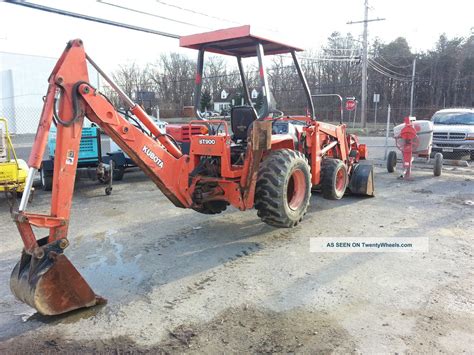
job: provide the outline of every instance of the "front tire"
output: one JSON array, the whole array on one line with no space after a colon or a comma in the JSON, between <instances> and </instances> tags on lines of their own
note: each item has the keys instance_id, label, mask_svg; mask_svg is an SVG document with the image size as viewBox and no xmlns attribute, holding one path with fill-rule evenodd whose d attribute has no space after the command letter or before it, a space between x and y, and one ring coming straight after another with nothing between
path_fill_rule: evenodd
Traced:
<instances>
[{"instance_id":1,"label":"front tire","mask_svg":"<svg viewBox=\"0 0 474 355\"><path fill-rule=\"evenodd\" d=\"M290 228L296 226L302 219L308 208L311 195L311 175L309 166L307 160L303 154L299 152L287 149L272 151L261 163L258 175L255 194L255 206L258 215L262 221L271 226L283 228Z\"/></svg>"},{"instance_id":2,"label":"front tire","mask_svg":"<svg viewBox=\"0 0 474 355\"><path fill-rule=\"evenodd\" d=\"M348 179L347 168L344 163L344 162L338 159L330 159L328 158L323 161L321 171L321 188L322 194L325 199L336 200L340 199L344 196L348 183Z\"/></svg>"}]
</instances>

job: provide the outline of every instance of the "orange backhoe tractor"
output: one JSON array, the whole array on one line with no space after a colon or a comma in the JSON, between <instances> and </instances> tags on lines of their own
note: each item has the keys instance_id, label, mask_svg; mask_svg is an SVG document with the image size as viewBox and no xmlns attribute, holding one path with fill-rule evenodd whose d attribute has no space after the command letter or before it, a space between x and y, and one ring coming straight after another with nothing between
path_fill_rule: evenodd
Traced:
<instances>
[{"instance_id":1,"label":"orange backhoe tractor","mask_svg":"<svg viewBox=\"0 0 474 355\"><path fill-rule=\"evenodd\" d=\"M234 28L187 36L180 38L180 46L199 50L195 81L194 108L200 107L204 53L211 52L236 57L245 96L245 105L232 107L230 126L223 120L205 121L200 111L196 110L197 120L190 121L188 131L195 125L201 125L199 132L190 136L189 154L183 154L170 135L161 133L140 106L135 104L86 54L81 40L71 40L49 76L49 85L37 132L28 164L30 168L24 193L18 211L12 215L25 245L20 259L12 271L11 290L18 299L28 304L44 315L53 315L95 305L104 300L97 296L64 254L64 250L69 244L67 237L78 155L84 116L97 125L141 168L175 206L209 214L221 213L229 204L241 210L254 208L265 223L277 227L293 227L301 221L307 210L312 189L320 189L324 198L339 199L346 193L373 195L373 166L358 162L366 158L367 150L354 136L347 134L345 125L332 125L316 121L309 87L296 56L297 48L253 35L248 25ZM307 100L308 115L302 116L270 115L269 90L264 62L264 55L291 54ZM57 138L50 215L27 212L26 208L35 172L40 167L52 121L57 125ZM135 123L124 118L104 95L90 85L87 67L88 62L102 75L137 119ZM242 62L245 57L258 57L260 88L264 98L262 108L259 112L252 106ZM37 240L32 227L45 228L49 231L47 236Z\"/></svg>"}]
</instances>

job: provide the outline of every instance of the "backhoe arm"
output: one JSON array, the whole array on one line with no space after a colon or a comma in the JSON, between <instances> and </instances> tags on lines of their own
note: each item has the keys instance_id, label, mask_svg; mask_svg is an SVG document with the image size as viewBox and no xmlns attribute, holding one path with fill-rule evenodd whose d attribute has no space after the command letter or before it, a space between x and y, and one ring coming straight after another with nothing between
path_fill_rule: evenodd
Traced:
<instances>
[{"instance_id":1,"label":"backhoe arm","mask_svg":"<svg viewBox=\"0 0 474 355\"><path fill-rule=\"evenodd\" d=\"M188 156L182 154L178 147L166 136L162 134L141 108L130 100L87 56L80 40L74 40L69 43L50 75L47 94L29 161L30 168L25 190L18 212L13 215L25 247L20 261L13 271L11 279L11 289L16 296L43 314L58 314L75 309L96 304L101 298L96 296L79 273L64 255L63 251L68 245L67 236L84 116L86 116L109 135L155 183L166 196L178 207L189 207L193 203L188 190ZM37 214L26 212L27 203L36 170L40 168L45 149L50 128L53 120L57 126L56 148L50 214ZM120 115L109 101L88 83L87 59L100 72L116 91L131 111L150 132L150 135L137 128ZM49 229L49 236L37 240L31 226Z\"/></svg>"},{"instance_id":2,"label":"backhoe arm","mask_svg":"<svg viewBox=\"0 0 474 355\"><path fill-rule=\"evenodd\" d=\"M107 99L88 83L87 61L81 40L74 40L69 43L50 76L48 89L43 110L29 161L30 168L39 170L46 146L51 122L55 119L57 126L57 132L51 208L51 215L38 215L25 212L26 200L22 200L19 213L16 217L27 250L31 250L36 246L30 235L28 224L40 227L50 228L48 243L66 237L75 179L84 114L111 137L156 184L165 195L178 207L189 207L192 202L190 196L186 193L188 184L187 178L187 159L169 139L159 131L140 106L136 105L126 96L130 109L151 132L151 136L140 130L121 116ZM59 99L59 113L55 112L55 106Z\"/></svg>"}]
</instances>

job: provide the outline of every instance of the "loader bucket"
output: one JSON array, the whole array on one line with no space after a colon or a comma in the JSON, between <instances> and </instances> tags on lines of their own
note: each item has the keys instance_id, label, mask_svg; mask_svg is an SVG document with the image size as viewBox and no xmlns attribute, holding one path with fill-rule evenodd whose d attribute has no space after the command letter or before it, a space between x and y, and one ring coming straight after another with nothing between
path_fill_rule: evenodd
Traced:
<instances>
[{"instance_id":1,"label":"loader bucket","mask_svg":"<svg viewBox=\"0 0 474 355\"><path fill-rule=\"evenodd\" d=\"M373 164L355 164L352 171L351 178L349 184L349 188L352 194L374 196L375 194L374 178L373 173Z\"/></svg>"},{"instance_id":2,"label":"loader bucket","mask_svg":"<svg viewBox=\"0 0 474 355\"><path fill-rule=\"evenodd\" d=\"M40 247L35 256L29 255L23 249L21 259L15 266L12 272L10 282L10 287L12 292L18 299L34 308L42 315L56 315L71 311L76 309L93 306L105 302L105 300L95 294L87 283L77 270L63 253L58 241L45 245L47 238L38 240Z\"/></svg>"}]
</instances>

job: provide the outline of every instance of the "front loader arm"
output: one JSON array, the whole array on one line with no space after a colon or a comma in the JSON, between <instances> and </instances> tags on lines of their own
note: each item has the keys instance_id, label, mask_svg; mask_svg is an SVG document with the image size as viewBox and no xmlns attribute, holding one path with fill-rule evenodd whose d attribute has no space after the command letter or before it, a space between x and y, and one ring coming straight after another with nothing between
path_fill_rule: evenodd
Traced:
<instances>
[{"instance_id":1,"label":"front loader arm","mask_svg":"<svg viewBox=\"0 0 474 355\"><path fill-rule=\"evenodd\" d=\"M182 154L178 147L166 136L162 134L141 108L130 100L87 56L80 39L69 42L50 76L48 90L29 161L30 169L19 209L13 216L24 244L21 261L13 269L10 283L12 291L17 298L35 308L41 313L50 315L63 313L74 309L91 306L104 300L94 293L79 273L62 252L69 244L67 237L84 115L95 123L109 135L155 183L164 194L178 207L191 207L192 201L188 188L188 156ZM54 170L50 214L34 214L26 211L27 204L36 170L40 168L46 147L48 134L53 120L57 126ZM148 135L130 123L116 111L112 104L88 83L87 59L98 70L116 91L131 111L152 134ZM32 226L50 230L48 235L37 240Z\"/></svg>"}]
</instances>

